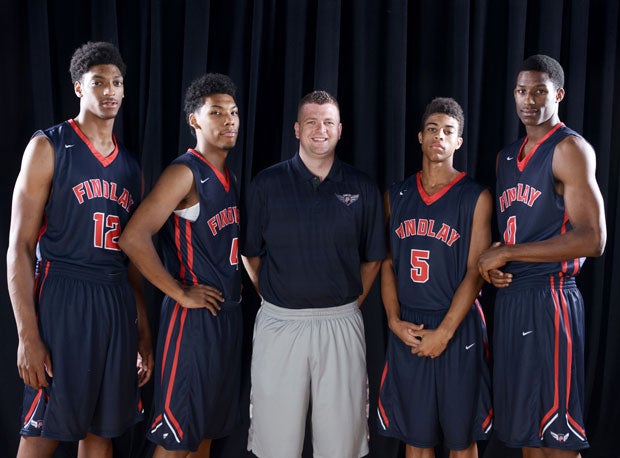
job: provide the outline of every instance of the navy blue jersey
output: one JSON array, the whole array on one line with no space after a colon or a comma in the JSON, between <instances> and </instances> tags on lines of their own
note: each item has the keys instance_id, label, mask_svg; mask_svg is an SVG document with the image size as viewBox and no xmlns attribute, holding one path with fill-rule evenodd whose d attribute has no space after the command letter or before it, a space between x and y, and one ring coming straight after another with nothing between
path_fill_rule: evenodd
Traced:
<instances>
[{"instance_id":1,"label":"navy blue jersey","mask_svg":"<svg viewBox=\"0 0 620 458\"><path fill-rule=\"evenodd\" d=\"M319 184L297 154L293 158L270 167L256 176L247 195L244 211L244 233L243 254L249 257L261 256L259 283L261 293L268 302L284 308L310 308L339 306L355 301L362 292L360 262L383 260L385 248L382 199L377 187L368 176L336 158L327 177Z\"/></svg>"},{"instance_id":2,"label":"navy blue jersey","mask_svg":"<svg viewBox=\"0 0 620 458\"><path fill-rule=\"evenodd\" d=\"M497 165L497 184L496 189L498 226L505 244L514 244L547 240L573 229L565 211L564 198L556 192L552 166L552 161L556 145L569 135L580 136L560 122L545 135L526 157L520 158L520 154L528 138L518 140L499 153ZM585 258L560 262L541 262L537 263L511 262L505 266L505 271L520 277L554 274L573 276L578 273Z\"/></svg>"},{"instance_id":3,"label":"navy blue jersey","mask_svg":"<svg viewBox=\"0 0 620 458\"><path fill-rule=\"evenodd\" d=\"M37 256L39 260L59 261L105 273L117 272L126 268L127 260L117 244L120 233L138 204L141 196L141 170L136 158L114 138L115 150L106 158L98 152L72 119L42 131L35 132L35 136L42 135L49 139L54 149L54 172L50 196L44 212L44 219L37 246Z\"/></svg>"},{"instance_id":4,"label":"navy blue jersey","mask_svg":"<svg viewBox=\"0 0 620 458\"><path fill-rule=\"evenodd\" d=\"M170 216L161 232L163 258L165 267L172 276L187 285L205 284L219 289L227 301L238 302L240 298L240 274L238 268L238 236L239 232L238 185L235 176L227 171L225 176L206 161L202 155L191 149L171 163L182 164L190 168L194 176L195 184L199 197L200 208L198 218L193 222L174 213Z\"/></svg>"},{"instance_id":5,"label":"navy blue jersey","mask_svg":"<svg viewBox=\"0 0 620 458\"><path fill-rule=\"evenodd\" d=\"M389 193L390 209L389 237L394 269L397 279L398 297L402 306L422 310L444 311L449 308L455 292L465 276L471 238L473 217L476 205L483 188L463 172L440 191L429 197L423 189L420 172L392 186Z\"/></svg>"}]
</instances>

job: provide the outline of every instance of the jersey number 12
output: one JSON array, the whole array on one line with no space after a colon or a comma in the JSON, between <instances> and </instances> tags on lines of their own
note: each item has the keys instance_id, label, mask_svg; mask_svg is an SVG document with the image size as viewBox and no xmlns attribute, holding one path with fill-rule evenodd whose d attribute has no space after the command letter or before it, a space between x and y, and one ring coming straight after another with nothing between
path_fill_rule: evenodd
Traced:
<instances>
[{"instance_id":1,"label":"jersey number 12","mask_svg":"<svg viewBox=\"0 0 620 458\"><path fill-rule=\"evenodd\" d=\"M120 249L117 242L121 232L120 219L117 215L106 215L100 212L93 213L94 227L94 231L93 242L95 247L116 251L120 251Z\"/></svg>"}]
</instances>

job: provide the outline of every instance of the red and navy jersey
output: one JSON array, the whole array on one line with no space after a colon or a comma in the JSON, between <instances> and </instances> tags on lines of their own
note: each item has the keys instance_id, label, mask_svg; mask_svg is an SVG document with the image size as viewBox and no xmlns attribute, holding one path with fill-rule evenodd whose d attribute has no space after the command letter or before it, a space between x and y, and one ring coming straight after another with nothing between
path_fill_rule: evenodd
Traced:
<instances>
[{"instance_id":1,"label":"red and navy jersey","mask_svg":"<svg viewBox=\"0 0 620 458\"><path fill-rule=\"evenodd\" d=\"M455 292L466 274L474 212L479 197L484 188L462 172L450 183L441 190L430 196L425 192L421 182L421 173L420 172L394 185L389 190L390 213L389 236L394 271L396 275L398 295L401 306L421 310L444 311L449 308Z\"/></svg>"},{"instance_id":2,"label":"red and navy jersey","mask_svg":"<svg viewBox=\"0 0 620 458\"><path fill-rule=\"evenodd\" d=\"M227 170L225 176L193 149L189 149L186 153L174 160L171 164L182 164L190 168L194 176L195 184L199 197L199 213L196 220L192 221L174 213L170 216L160 234L162 238L162 252L165 266L169 273L182 283L188 285L205 284L216 288L221 291L226 301L239 302L241 283L238 265L239 218L238 201L239 192L236 177Z\"/></svg>"},{"instance_id":3,"label":"red and navy jersey","mask_svg":"<svg viewBox=\"0 0 620 458\"><path fill-rule=\"evenodd\" d=\"M38 260L59 261L103 273L115 273L126 269L127 260L117 243L121 232L140 200L142 184L140 165L135 157L113 137L115 149L107 158L99 153L73 120L69 120L43 131L37 131L33 136L44 135L51 143L54 150L54 171L49 200L45 207L43 225L40 232L37 249Z\"/></svg>"},{"instance_id":4,"label":"red and navy jersey","mask_svg":"<svg viewBox=\"0 0 620 458\"><path fill-rule=\"evenodd\" d=\"M566 213L563 196L557 194L552 168L552 162L556 145L569 135L580 136L575 132L558 122L534 147L527 156L520 158L520 154L528 138L522 138L507 147L499 153L497 165L497 177L496 196L498 227L504 243L509 244L542 241L570 231L572 227ZM573 276L578 273L585 258L578 258L562 262L544 262L539 263L511 262L505 266L505 271L512 273L520 278L541 275L555 274Z\"/></svg>"}]
</instances>

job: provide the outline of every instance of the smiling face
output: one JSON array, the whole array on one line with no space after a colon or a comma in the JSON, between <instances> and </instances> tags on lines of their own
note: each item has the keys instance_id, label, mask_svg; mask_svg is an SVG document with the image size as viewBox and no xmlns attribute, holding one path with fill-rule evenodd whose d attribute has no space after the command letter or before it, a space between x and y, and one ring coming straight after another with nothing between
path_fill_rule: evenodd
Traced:
<instances>
[{"instance_id":1,"label":"smiling face","mask_svg":"<svg viewBox=\"0 0 620 458\"><path fill-rule=\"evenodd\" d=\"M556 88L554 84L547 73L536 71L523 71L518 74L514 95L517 114L522 122L526 127L531 126L538 126L547 122L554 124L557 122L559 102L564 98L564 88Z\"/></svg>"},{"instance_id":2,"label":"smiling face","mask_svg":"<svg viewBox=\"0 0 620 458\"><path fill-rule=\"evenodd\" d=\"M463 139L459 135L459 124L456 119L443 113L433 113L426 120L422 131L418 133L418 138L420 142L424 157L432 162L442 162L451 158L456 150L462 145Z\"/></svg>"},{"instance_id":3,"label":"smiling face","mask_svg":"<svg viewBox=\"0 0 620 458\"><path fill-rule=\"evenodd\" d=\"M341 136L342 128L340 121L340 116L338 107L331 103L319 104L313 103L309 103L302 106L298 115L298 120L294 126L296 138L300 140L300 154L308 156L317 159L333 157L335 154L335 148Z\"/></svg>"},{"instance_id":4,"label":"smiling face","mask_svg":"<svg viewBox=\"0 0 620 458\"><path fill-rule=\"evenodd\" d=\"M239 124L238 108L233 97L227 94L212 94L204 97L204 103L196 112L189 114L189 122L195 130L198 144L198 149L204 153L215 150L227 151L231 149L235 146L237 140Z\"/></svg>"},{"instance_id":5,"label":"smiling face","mask_svg":"<svg viewBox=\"0 0 620 458\"><path fill-rule=\"evenodd\" d=\"M74 82L74 90L76 94L80 99L80 106L82 111L86 111L91 113L97 117L105 120L115 118L121 106L124 95L124 86L123 77L120 71L116 65L108 64L91 66L88 71L82 75L81 79Z\"/></svg>"}]
</instances>

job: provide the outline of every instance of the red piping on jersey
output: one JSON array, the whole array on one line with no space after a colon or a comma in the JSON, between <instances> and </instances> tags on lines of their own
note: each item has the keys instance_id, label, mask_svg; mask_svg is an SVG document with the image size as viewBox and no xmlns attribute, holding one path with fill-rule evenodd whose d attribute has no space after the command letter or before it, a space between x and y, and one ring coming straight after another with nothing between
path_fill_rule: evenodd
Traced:
<instances>
[{"instance_id":1,"label":"red piping on jersey","mask_svg":"<svg viewBox=\"0 0 620 458\"><path fill-rule=\"evenodd\" d=\"M167 355L170 342L178 311L182 308L180 319L178 335L176 341L175 351L172 364L170 376L167 382L168 386L167 387L164 408L180 439L183 439L184 434L178 422L170 408L170 401L174 385L178 363L178 359L180 348L180 344L182 339L185 321L188 309L183 307L178 303L176 303L170 322L168 329L162 364L162 372L161 376L163 382L163 373L165 368Z\"/></svg>"},{"instance_id":2,"label":"red piping on jersey","mask_svg":"<svg viewBox=\"0 0 620 458\"><path fill-rule=\"evenodd\" d=\"M187 263L190 275L191 275L192 282L193 286L198 284L197 276L195 274L193 270L193 247L192 240L191 236L192 232L191 222L189 220L185 220L185 240L187 248Z\"/></svg>"},{"instance_id":3,"label":"red piping on jersey","mask_svg":"<svg viewBox=\"0 0 620 458\"><path fill-rule=\"evenodd\" d=\"M49 270L51 263L47 260L42 261L43 265L42 271L39 276L35 281L35 287L36 293L38 297L38 303L40 303L41 295L42 290L46 279L48 275ZM38 315L37 318L38 320Z\"/></svg>"},{"instance_id":4,"label":"red piping on jersey","mask_svg":"<svg viewBox=\"0 0 620 458\"><path fill-rule=\"evenodd\" d=\"M566 302L566 298L563 289L564 278L560 278L560 284L559 293L562 312L566 335L566 342L567 346L566 357L567 358L566 363L567 370L566 379L566 411L568 412L572 373L572 337L569 318L568 308Z\"/></svg>"},{"instance_id":5,"label":"red piping on jersey","mask_svg":"<svg viewBox=\"0 0 620 458\"><path fill-rule=\"evenodd\" d=\"M485 431L487 430L490 425L491 424L494 412L495 411L491 408L487 416L483 422L482 425L482 430Z\"/></svg>"},{"instance_id":6,"label":"red piping on jersey","mask_svg":"<svg viewBox=\"0 0 620 458\"><path fill-rule=\"evenodd\" d=\"M43 392L43 388L39 389L30 407L30 408L25 417L25 420L23 425L26 426L30 421L32 417L41 398Z\"/></svg>"},{"instance_id":7,"label":"red piping on jersey","mask_svg":"<svg viewBox=\"0 0 620 458\"><path fill-rule=\"evenodd\" d=\"M419 193L426 205L430 205L440 199L444 195L459 181L467 174L464 172L460 172L458 176L456 177L439 191L435 193L430 196L426 193L422 184L421 177L422 172L420 170L416 175L416 180Z\"/></svg>"},{"instance_id":8,"label":"red piping on jersey","mask_svg":"<svg viewBox=\"0 0 620 458\"><path fill-rule=\"evenodd\" d=\"M573 419L571 415L567 412L567 419L573 427L575 429L581 434L583 438L582 440L585 440L586 433L584 428Z\"/></svg>"},{"instance_id":9,"label":"red piping on jersey","mask_svg":"<svg viewBox=\"0 0 620 458\"><path fill-rule=\"evenodd\" d=\"M151 428L155 428L155 427L163 418L163 414L160 414L156 416L151 426Z\"/></svg>"},{"instance_id":10,"label":"red piping on jersey","mask_svg":"<svg viewBox=\"0 0 620 458\"><path fill-rule=\"evenodd\" d=\"M527 165L529 161L536 151L541 144L543 143L560 128L565 125L563 122L559 122L537 142L527 156L521 159L521 154L524 148L528 141L528 137L525 138L519 150L517 157L517 165L520 172L523 172Z\"/></svg>"},{"instance_id":11,"label":"red piping on jersey","mask_svg":"<svg viewBox=\"0 0 620 458\"><path fill-rule=\"evenodd\" d=\"M112 138L114 145L114 149L111 154L107 156L103 156L94 146L90 141L86 135L82 132L77 124L74 119L69 119L68 122L76 133L88 147L97 160L105 167L109 165L114 161L118 154L119 150L115 135L112 133Z\"/></svg>"},{"instance_id":12,"label":"red piping on jersey","mask_svg":"<svg viewBox=\"0 0 620 458\"><path fill-rule=\"evenodd\" d=\"M486 331L486 321L483 310L478 300L476 298L475 302L475 306L477 311L480 316L485 329ZM486 338L483 338L483 343L485 351L485 355L488 361L490 358L490 350L488 342Z\"/></svg>"},{"instance_id":13,"label":"red piping on jersey","mask_svg":"<svg viewBox=\"0 0 620 458\"><path fill-rule=\"evenodd\" d=\"M562 274L575 275L579 272L580 268L579 263L579 258L575 258L571 260L563 261L561 265L562 266L561 273ZM560 232L561 234L565 234L567 231L567 225L569 221L568 214L565 212L563 221ZM572 272L569 272L569 263L572 263Z\"/></svg>"},{"instance_id":14,"label":"red piping on jersey","mask_svg":"<svg viewBox=\"0 0 620 458\"><path fill-rule=\"evenodd\" d=\"M559 365L560 325L563 329L566 337L566 397L565 401L566 415L567 420L585 437L585 429L573 419L568 411L571 391L572 369L572 353L573 349L572 336L569 319L569 313L565 295L563 290L564 284L564 278L560 276L558 290L555 289L555 279L552 275L550 278L550 285L555 308L554 321L555 334L554 367L554 406L541 421L540 430L541 438L546 421L558 410L559 402Z\"/></svg>"},{"instance_id":15,"label":"red piping on jersey","mask_svg":"<svg viewBox=\"0 0 620 458\"><path fill-rule=\"evenodd\" d=\"M196 156L210 167L213 171L224 188L227 193L230 189L230 176L229 171L227 167L225 167L225 175L223 174L201 154L194 149L190 148L191 149L187 150Z\"/></svg>"},{"instance_id":16,"label":"red piping on jersey","mask_svg":"<svg viewBox=\"0 0 620 458\"><path fill-rule=\"evenodd\" d=\"M163 384L164 371L165 369L168 350L173 331L175 320L176 322L176 316L179 310L179 306L175 306L170 319L170 322L166 336L162 360L161 374L160 379Z\"/></svg>"},{"instance_id":17,"label":"red piping on jersey","mask_svg":"<svg viewBox=\"0 0 620 458\"><path fill-rule=\"evenodd\" d=\"M389 423L390 423L389 419L386 414L383 406L381 401L381 397L379 396L378 402L378 406L380 411L381 416L386 427L386 428L389 427ZM385 379L387 374L388 368L388 362L386 362L384 368L381 379L380 386L380 391L382 390Z\"/></svg>"},{"instance_id":18,"label":"red piping on jersey","mask_svg":"<svg viewBox=\"0 0 620 458\"><path fill-rule=\"evenodd\" d=\"M554 289L554 278L550 276L550 284L554 305L554 402L552 407L544 416L540 423L539 436L542 437L543 432L546 422L557 412L559 405L559 349L560 327L560 306L557 294Z\"/></svg>"},{"instance_id":19,"label":"red piping on jersey","mask_svg":"<svg viewBox=\"0 0 620 458\"><path fill-rule=\"evenodd\" d=\"M37 243L38 243L46 231L47 229L48 219L46 214L44 212L43 219L43 223L40 228L39 231L37 238Z\"/></svg>"},{"instance_id":20,"label":"red piping on jersey","mask_svg":"<svg viewBox=\"0 0 620 458\"><path fill-rule=\"evenodd\" d=\"M179 224L180 220L179 216L173 213L174 223L174 240L180 267L179 274L182 284L186 284L185 279L185 265L182 258L182 253L180 247L180 228Z\"/></svg>"},{"instance_id":21,"label":"red piping on jersey","mask_svg":"<svg viewBox=\"0 0 620 458\"><path fill-rule=\"evenodd\" d=\"M177 214L173 215L174 223L175 245L180 266L179 274L181 282L184 284L188 283L186 279L187 272L186 271L186 265L191 277L192 283L194 285L198 284L198 280L193 270L193 245L191 239L192 230L191 221L180 218ZM187 250L187 258L185 263L183 260L183 252L181 248L181 242L184 240ZM181 222L184 221L184 231L185 235L183 239L181 234Z\"/></svg>"}]
</instances>

